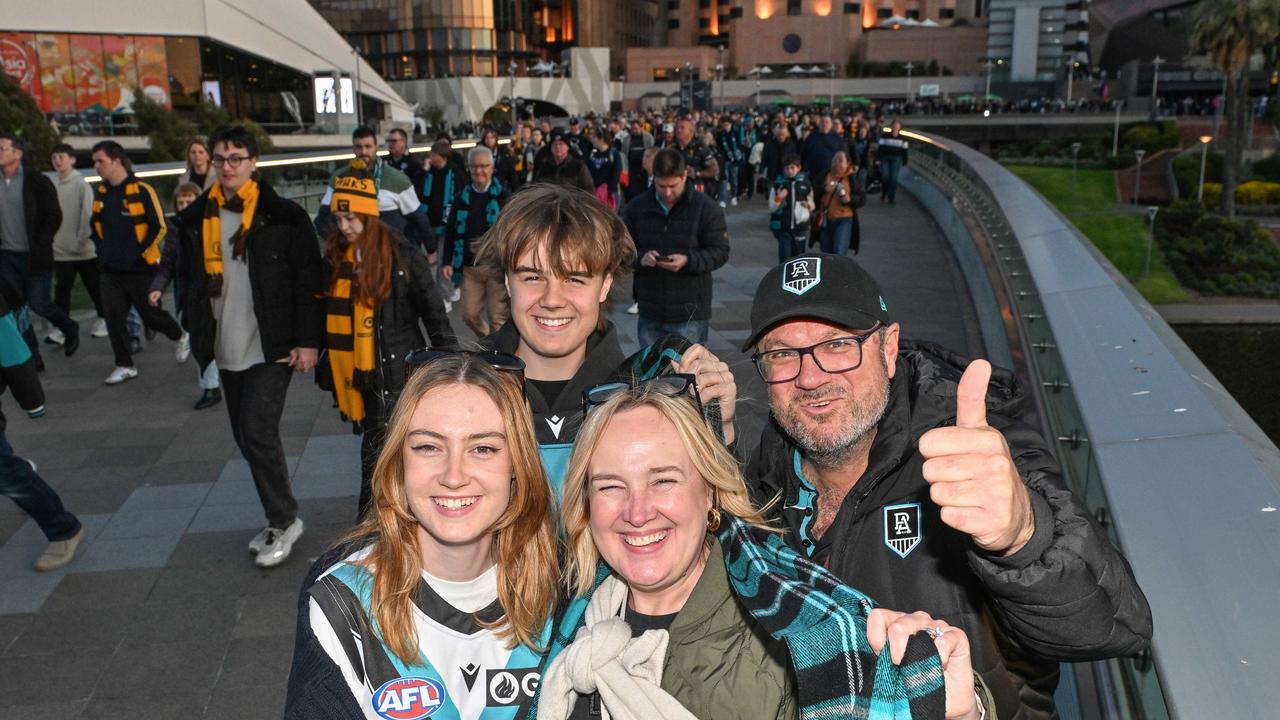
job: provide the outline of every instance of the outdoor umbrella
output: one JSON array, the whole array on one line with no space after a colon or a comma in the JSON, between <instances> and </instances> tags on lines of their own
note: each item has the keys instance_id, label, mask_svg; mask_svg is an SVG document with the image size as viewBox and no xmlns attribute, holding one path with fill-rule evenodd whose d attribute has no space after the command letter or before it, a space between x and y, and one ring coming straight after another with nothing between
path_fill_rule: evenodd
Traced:
<instances>
[{"instance_id":1,"label":"outdoor umbrella","mask_svg":"<svg viewBox=\"0 0 1280 720\"><path fill-rule=\"evenodd\" d=\"M871 101L867 98L863 96L845 96L841 98L841 103L852 104L860 104L868 107L871 105Z\"/></svg>"},{"instance_id":2,"label":"outdoor umbrella","mask_svg":"<svg viewBox=\"0 0 1280 720\"><path fill-rule=\"evenodd\" d=\"M829 104L829 98L824 96L820 96L812 99L810 104L817 104L824 105Z\"/></svg>"},{"instance_id":3,"label":"outdoor umbrella","mask_svg":"<svg viewBox=\"0 0 1280 720\"><path fill-rule=\"evenodd\" d=\"M803 74L807 72L807 70L801 66L795 65L787 70L787 73L792 74Z\"/></svg>"}]
</instances>

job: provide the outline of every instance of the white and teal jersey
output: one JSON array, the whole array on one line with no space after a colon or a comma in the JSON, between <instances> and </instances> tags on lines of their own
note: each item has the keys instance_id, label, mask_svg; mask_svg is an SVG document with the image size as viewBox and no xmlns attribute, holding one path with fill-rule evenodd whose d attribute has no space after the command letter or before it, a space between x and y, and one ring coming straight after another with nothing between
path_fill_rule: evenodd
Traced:
<instances>
[{"instance_id":1,"label":"white and teal jersey","mask_svg":"<svg viewBox=\"0 0 1280 720\"><path fill-rule=\"evenodd\" d=\"M406 664L382 643L379 629L370 609L371 576L366 568L353 563L365 554L364 550L331 567L310 589L310 625L321 646L339 667L359 705L370 720L510 720L524 716L537 691L543 656L521 645L511 650L491 629L480 627L475 618L495 619L503 614L496 597L496 581L489 577L481 592L487 594L474 613L452 606L427 580L421 580L414 598L414 619L419 649L423 652L418 664Z\"/></svg>"}]
</instances>

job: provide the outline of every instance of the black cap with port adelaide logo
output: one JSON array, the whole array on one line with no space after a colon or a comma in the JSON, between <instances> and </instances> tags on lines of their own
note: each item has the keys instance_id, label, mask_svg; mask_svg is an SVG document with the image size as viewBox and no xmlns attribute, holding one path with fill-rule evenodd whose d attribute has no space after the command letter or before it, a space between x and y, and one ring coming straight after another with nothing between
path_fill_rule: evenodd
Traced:
<instances>
[{"instance_id":1,"label":"black cap with port adelaide logo","mask_svg":"<svg viewBox=\"0 0 1280 720\"><path fill-rule=\"evenodd\" d=\"M771 269L761 281L755 293L750 316L751 333L742 346L743 351L750 350L760 338L777 324L790 319L812 319L825 321L852 329L867 329L879 322L887 325L893 322L880 286L863 268L847 256L821 253L808 253L791 259Z\"/></svg>"}]
</instances>

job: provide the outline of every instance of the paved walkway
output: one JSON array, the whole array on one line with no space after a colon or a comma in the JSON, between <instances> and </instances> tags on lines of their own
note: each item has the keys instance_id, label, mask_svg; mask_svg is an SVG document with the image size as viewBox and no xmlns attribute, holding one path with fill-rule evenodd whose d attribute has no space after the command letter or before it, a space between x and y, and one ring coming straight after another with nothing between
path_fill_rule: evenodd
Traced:
<instances>
[{"instance_id":1,"label":"paved walkway","mask_svg":"<svg viewBox=\"0 0 1280 720\"><path fill-rule=\"evenodd\" d=\"M74 359L49 351L44 379L49 411L44 419L29 421L7 397L8 438L19 454L32 459L90 531L77 560L62 571L39 575L30 569L45 542L35 526L11 503L0 500L0 716L7 720L93 718L279 718L282 709L294 635L296 598L309 563L348 529L355 513L359 443L309 376L294 377L281 428L306 529L288 563L269 572L255 568L245 546L264 522L246 467L233 444L223 406L196 413L190 408L199 394L193 365L176 366L170 342L160 338L138 356L139 378L116 388L101 384L112 365L106 339L86 339ZM905 336L929 339L975 354L981 348L964 285L936 228L909 195L894 207L873 200L864 211L863 262L883 282L890 307L903 324ZM732 362L742 396L742 436L752 445L765 415L764 390L745 356L735 349L746 336L751 292L777 255L760 198L728 212L733 251L731 263L717 273L711 349ZM633 349L635 319L624 312L631 296L628 282L616 289L612 317Z\"/></svg>"}]
</instances>

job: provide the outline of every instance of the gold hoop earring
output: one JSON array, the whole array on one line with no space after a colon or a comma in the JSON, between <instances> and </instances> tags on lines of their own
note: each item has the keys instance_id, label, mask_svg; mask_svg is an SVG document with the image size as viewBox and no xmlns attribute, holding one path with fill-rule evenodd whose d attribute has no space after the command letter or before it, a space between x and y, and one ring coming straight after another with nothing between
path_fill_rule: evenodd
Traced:
<instances>
[{"instance_id":1,"label":"gold hoop earring","mask_svg":"<svg viewBox=\"0 0 1280 720\"><path fill-rule=\"evenodd\" d=\"M720 511L714 507L708 510L707 531L713 533L717 532L721 524L721 518Z\"/></svg>"}]
</instances>

